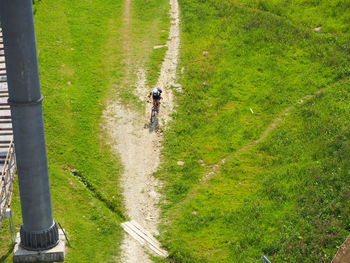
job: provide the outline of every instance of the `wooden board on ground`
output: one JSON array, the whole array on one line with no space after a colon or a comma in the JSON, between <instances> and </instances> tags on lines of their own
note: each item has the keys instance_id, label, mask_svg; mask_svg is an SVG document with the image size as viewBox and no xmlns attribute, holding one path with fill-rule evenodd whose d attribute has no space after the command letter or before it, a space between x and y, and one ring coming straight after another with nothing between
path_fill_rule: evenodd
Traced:
<instances>
[{"instance_id":1,"label":"wooden board on ground","mask_svg":"<svg viewBox=\"0 0 350 263\"><path fill-rule=\"evenodd\" d=\"M332 263L349 263L350 261L350 235L345 242L341 245L336 255L331 262Z\"/></svg>"},{"instance_id":2,"label":"wooden board on ground","mask_svg":"<svg viewBox=\"0 0 350 263\"><path fill-rule=\"evenodd\" d=\"M135 221L129 221L131 222L126 222L121 224L122 228L132 237L142 245L147 247L153 251L153 252L159 256L164 258L168 257L168 252L161 248L161 246L160 242L153 237L151 233L150 233L142 227Z\"/></svg>"}]
</instances>

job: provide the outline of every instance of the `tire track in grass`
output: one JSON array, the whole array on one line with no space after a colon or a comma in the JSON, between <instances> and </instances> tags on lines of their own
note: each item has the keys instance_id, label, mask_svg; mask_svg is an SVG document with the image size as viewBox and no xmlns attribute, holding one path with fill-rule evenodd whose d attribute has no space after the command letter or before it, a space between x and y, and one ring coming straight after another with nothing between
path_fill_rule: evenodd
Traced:
<instances>
[{"instance_id":1,"label":"tire track in grass","mask_svg":"<svg viewBox=\"0 0 350 263\"><path fill-rule=\"evenodd\" d=\"M253 148L271 134L275 130L276 130L283 120L295 109L297 105L302 105L310 101L316 97L316 96L321 94L325 92L328 87L324 87L311 94L307 95L300 99L293 105L289 106L280 112L276 118L272 120L272 121L262 133L259 138L246 144L240 148L232 154L227 156L222 159L216 164L212 166L205 176L202 177L201 181L206 182L212 178L216 173L218 173L222 166L228 161Z\"/></svg>"},{"instance_id":2,"label":"tire track in grass","mask_svg":"<svg viewBox=\"0 0 350 263\"><path fill-rule=\"evenodd\" d=\"M298 105L302 105L314 99L319 95L325 92L333 85L344 80L349 77L349 73L336 78L332 81L326 85L320 88L313 93L305 96L298 100L293 104L287 107L279 113L277 117L272 120L272 121L262 133L259 138L248 143L243 146L233 153L223 158L215 165L209 166L209 171L200 179L203 183L209 180L217 173L218 173L222 166L228 161L253 148L271 134L275 130L276 130L281 123Z\"/></svg>"}]
</instances>

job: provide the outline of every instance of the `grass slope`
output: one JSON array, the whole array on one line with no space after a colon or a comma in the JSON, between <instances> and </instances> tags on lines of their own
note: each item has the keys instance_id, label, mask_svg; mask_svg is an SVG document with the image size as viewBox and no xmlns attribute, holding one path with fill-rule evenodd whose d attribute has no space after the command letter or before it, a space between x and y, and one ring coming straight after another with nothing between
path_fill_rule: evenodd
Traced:
<instances>
[{"instance_id":1,"label":"grass slope","mask_svg":"<svg viewBox=\"0 0 350 263\"><path fill-rule=\"evenodd\" d=\"M173 127L166 135L163 166L158 175L166 182L164 189L166 200L163 215L169 219L163 227L166 232L163 239L171 253L171 262L257 262L262 255L274 256L277 262L329 262L341 242L348 234L350 218L348 214L349 148L349 110L345 102L348 95L349 53L344 41L348 36L345 22L349 14L342 8L335 8L331 16L327 8L335 3L308 1L232 1L218 1L180 0L182 11L182 65L186 71L180 76L185 93L178 95L178 110L174 117ZM220 159L233 154L245 145L259 138L263 132L283 110L292 105L296 107L274 132L255 147L228 161L210 181L201 184L201 179ZM296 102L305 96L324 88L324 92L299 107ZM316 32L311 29L323 25L322 31ZM346 5L347 1L336 1L340 7ZM176 165L179 160L186 161L184 166ZM309 10L318 10L317 16Z\"/></svg>"},{"instance_id":2,"label":"grass slope","mask_svg":"<svg viewBox=\"0 0 350 263\"><path fill-rule=\"evenodd\" d=\"M157 45L165 44L168 36L169 21L169 4L167 0L136 0L131 2L130 20L124 18L124 26L122 35L119 40L122 45L122 53L123 61L123 77L115 80L113 92L110 96L117 96L125 104L139 110L143 110L146 104L140 101L138 92L132 93L136 88L136 82L140 70L144 70L146 77L146 84L150 89L158 77L160 69L161 63L167 48L157 49L152 48ZM145 97L149 94L144 94Z\"/></svg>"},{"instance_id":3,"label":"grass slope","mask_svg":"<svg viewBox=\"0 0 350 263\"><path fill-rule=\"evenodd\" d=\"M118 161L104 144L100 142L99 133L100 129L99 122L103 106L103 99L108 89L108 81L109 77L105 72L102 52L110 36L107 26L110 19L120 20L122 5L116 1L96 1L92 2L80 1L63 1L41 1L36 3L36 13L35 17L42 89L44 97L44 112L48 154L54 214L54 218L64 226L69 235L73 248L69 249L67 262L108 262L119 253L118 245L120 241L122 231L119 226L123 216L122 200L118 188L118 175L120 171L120 166ZM14 195L13 208L16 214L16 225L21 224L18 200L18 191ZM81 181L88 181L94 192L89 190ZM96 195L108 201L107 205L99 200ZM80 175L82 179L73 175Z\"/></svg>"},{"instance_id":4,"label":"grass slope","mask_svg":"<svg viewBox=\"0 0 350 263\"><path fill-rule=\"evenodd\" d=\"M44 0L35 2L35 16L42 89L44 97L44 113L54 215L55 220L61 223L67 232L73 247L69 249L66 262L116 262L123 230L118 226L125 218L123 202L119 185L119 176L122 170L120 162L106 142L105 130L100 126L102 112L109 97L114 96L120 88L124 88L126 76L125 66L123 19L124 1L118 0L96 1L48 1ZM131 21L132 59L135 63L139 61L152 64L155 76L161 61L159 57L151 57L153 45L158 44L165 36L161 30L168 27L168 4L166 0L148 0L146 1L133 1ZM10 245L7 220L0 230L0 248L1 262L9 262L13 259L9 253ZM18 230L21 223L18 190L16 186L12 208L15 214L15 224ZM137 50L135 41L142 44ZM125 86L129 87L128 94L132 93L132 86ZM148 15L142 17L142 12Z\"/></svg>"},{"instance_id":5,"label":"grass slope","mask_svg":"<svg viewBox=\"0 0 350 263\"><path fill-rule=\"evenodd\" d=\"M165 45L168 39L170 23L169 8L170 8L168 0L135 0L133 3L134 10L133 19L133 27L134 35L138 37L133 41L134 49L137 53L142 53L144 57L143 64L144 62L147 75L147 85L151 87L155 84L160 72L160 67L167 49L166 47L159 49L153 49L154 46L161 45ZM141 55L136 56L140 57Z\"/></svg>"}]
</instances>

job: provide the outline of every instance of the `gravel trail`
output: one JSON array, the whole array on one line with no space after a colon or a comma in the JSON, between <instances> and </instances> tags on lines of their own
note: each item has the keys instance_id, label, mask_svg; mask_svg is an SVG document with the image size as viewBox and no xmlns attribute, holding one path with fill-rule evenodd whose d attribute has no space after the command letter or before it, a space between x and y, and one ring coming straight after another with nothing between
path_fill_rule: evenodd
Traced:
<instances>
[{"instance_id":1,"label":"gravel trail","mask_svg":"<svg viewBox=\"0 0 350 263\"><path fill-rule=\"evenodd\" d=\"M159 164L161 150L163 137L161 131L157 129L156 125L158 125L163 129L170 117L173 110L173 96L170 88L172 84L175 84L179 53L180 43L180 31L179 8L177 0L170 0L171 8L170 12L171 18L171 24L168 43L167 42L168 49L161 67L161 71L156 86L163 90L163 103L159 117L159 121L152 125L149 124L150 105L146 107L145 113L141 114L121 104L118 100L114 101L110 101L104 113L104 122L112 141L113 149L120 157L124 167L124 172L122 176L121 182L127 213L130 219L136 221L147 230L156 235L158 234L159 215L160 213L158 205L160 198L158 191L161 184L153 175ZM122 246L122 253L121 262L126 263L147 263L152 262L139 243L126 234ZM142 68L138 70L138 80L134 81L137 86L136 95L142 98L143 93L145 98L149 91L146 85L146 76L145 72ZM129 14L131 0L126 0L126 13ZM125 19L130 22L130 17Z\"/></svg>"}]
</instances>

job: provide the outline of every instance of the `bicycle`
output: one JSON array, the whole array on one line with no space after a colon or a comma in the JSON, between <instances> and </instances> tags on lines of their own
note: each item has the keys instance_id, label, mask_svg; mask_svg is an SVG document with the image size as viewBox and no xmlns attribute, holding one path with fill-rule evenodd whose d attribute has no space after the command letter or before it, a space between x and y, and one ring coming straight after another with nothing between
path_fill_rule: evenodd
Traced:
<instances>
[{"instance_id":1,"label":"bicycle","mask_svg":"<svg viewBox=\"0 0 350 263\"><path fill-rule=\"evenodd\" d=\"M151 109L151 115L150 122L153 123L156 119L157 116L159 112L160 102L158 101L153 101L153 104L151 101L147 101L148 103L152 103L153 105Z\"/></svg>"}]
</instances>

